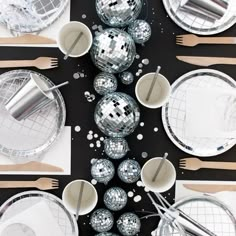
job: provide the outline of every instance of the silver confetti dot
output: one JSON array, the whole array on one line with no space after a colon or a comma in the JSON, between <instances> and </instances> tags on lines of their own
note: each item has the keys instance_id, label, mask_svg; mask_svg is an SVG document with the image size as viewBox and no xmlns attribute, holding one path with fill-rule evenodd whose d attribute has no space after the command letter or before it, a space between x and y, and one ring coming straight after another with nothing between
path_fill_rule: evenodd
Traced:
<instances>
[{"instance_id":1,"label":"silver confetti dot","mask_svg":"<svg viewBox=\"0 0 236 236\"><path fill-rule=\"evenodd\" d=\"M87 17L86 14L83 14L82 17L84 19Z\"/></svg>"},{"instance_id":2,"label":"silver confetti dot","mask_svg":"<svg viewBox=\"0 0 236 236\"><path fill-rule=\"evenodd\" d=\"M137 137L138 140L142 140L143 139L143 135L142 134L138 134Z\"/></svg>"},{"instance_id":3,"label":"silver confetti dot","mask_svg":"<svg viewBox=\"0 0 236 236\"><path fill-rule=\"evenodd\" d=\"M148 65L149 63L149 59L143 59L142 62L144 65Z\"/></svg>"},{"instance_id":4,"label":"silver confetti dot","mask_svg":"<svg viewBox=\"0 0 236 236\"><path fill-rule=\"evenodd\" d=\"M94 146L93 142L92 144L91 142L89 146L91 147L89 148L91 148L95 147Z\"/></svg>"},{"instance_id":5,"label":"silver confetti dot","mask_svg":"<svg viewBox=\"0 0 236 236\"><path fill-rule=\"evenodd\" d=\"M144 122L140 122L140 126L143 127L144 126Z\"/></svg>"},{"instance_id":6,"label":"silver confetti dot","mask_svg":"<svg viewBox=\"0 0 236 236\"><path fill-rule=\"evenodd\" d=\"M138 195L136 196L135 196L133 200L135 201L133 202L137 202L136 203L141 201L142 199L143 198L139 195Z\"/></svg>"},{"instance_id":7,"label":"silver confetti dot","mask_svg":"<svg viewBox=\"0 0 236 236\"><path fill-rule=\"evenodd\" d=\"M76 126L75 129L76 132L80 132L81 131L81 127L80 126Z\"/></svg>"},{"instance_id":8,"label":"silver confetti dot","mask_svg":"<svg viewBox=\"0 0 236 236\"><path fill-rule=\"evenodd\" d=\"M154 129L154 132L158 132L158 128L156 126Z\"/></svg>"},{"instance_id":9,"label":"silver confetti dot","mask_svg":"<svg viewBox=\"0 0 236 236\"><path fill-rule=\"evenodd\" d=\"M93 139L93 135L92 134L88 134L87 137L88 140L92 140Z\"/></svg>"},{"instance_id":10,"label":"silver confetti dot","mask_svg":"<svg viewBox=\"0 0 236 236\"><path fill-rule=\"evenodd\" d=\"M129 191L127 195L129 196L127 197L131 197L130 198L134 196L134 193L131 191Z\"/></svg>"},{"instance_id":11,"label":"silver confetti dot","mask_svg":"<svg viewBox=\"0 0 236 236\"><path fill-rule=\"evenodd\" d=\"M74 73L73 77L74 79L78 79L80 77L79 73Z\"/></svg>"},{"instance_id":12,"label":"silver confetti dot","mask_svg":"<svg viewBox=\"0 0 236 236\"><path fill-rule=\"evenodd\" d=\"M141 158L147 158L148 157L148 153L146 152L142 152L141 156L143 157Z\"/></svg>"}]
</instances>

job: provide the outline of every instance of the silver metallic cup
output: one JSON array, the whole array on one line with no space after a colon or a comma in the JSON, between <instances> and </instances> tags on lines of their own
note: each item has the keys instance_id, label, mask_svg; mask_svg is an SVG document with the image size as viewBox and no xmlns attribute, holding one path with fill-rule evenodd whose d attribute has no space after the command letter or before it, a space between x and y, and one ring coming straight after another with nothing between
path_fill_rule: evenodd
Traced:
<instances>
[{"instance_id":1,"label":"silver metallic cup","mask_svg":"<svg viewBox=\"0 0 236 236\"><path fill-rule=\"evenodd\" d=\"M213 21L221 19L225 14L228 8L228 2L224 0L181 0L180 5L180 9L191 14L201 17L207 17Z\"/></svg>"},{"instance_id":2,"label":"silver metallic cup","mask_svg":"<svg viewBox=\"0 0 236 236\"><path fill-rule=\"evenodd\" d=\"M38 76L34 74L30 74L31 78L24 84L23 84L17 92L6 102L5 107L14 118L19 121L25 119L30 116L44 107L45 107L54 100L54 96L52 92L43 92L48 89L48 85Z\"/></svg>"}]
</instances>

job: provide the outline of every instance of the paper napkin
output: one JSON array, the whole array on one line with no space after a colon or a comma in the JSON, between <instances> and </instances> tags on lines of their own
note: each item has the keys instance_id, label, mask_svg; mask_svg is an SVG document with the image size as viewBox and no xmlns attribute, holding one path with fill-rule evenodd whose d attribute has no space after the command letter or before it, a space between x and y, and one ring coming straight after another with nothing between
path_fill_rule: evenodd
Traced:
<instances>
[{"instance_id":1,"label":"paper napkin","mask_svg":"<svg viewBox=\"0 0 236 236\"><path fill-rule=\"evenodd\" d=\"M236 138L236 134L235 130L231 130L230 123L231 118L230 113L233 109L235 110L236 103L232 101L236 98L236 91L232 90L233 89L227 90L212 89L206 88L202 88L200 89L188 89L186 96L186 118L185 135L188 137L223 138Z\"/></svg>"},{"instance_id":2,"label":"paper napkin","mask_svg":"<svg viewBox=\"0 0 236 236\"><path fill-rule=\"evenodd\" d=\"M12 224L18 223L23 224L27 226L34 231L35 235L40 236L50 236L54 235L59 236L64 236L64 234L61 230L56 220L48 206L44 201L42 201L38 203L20 213L0 224L0 235L6 228Z\"/></svg>"}]
</instances>

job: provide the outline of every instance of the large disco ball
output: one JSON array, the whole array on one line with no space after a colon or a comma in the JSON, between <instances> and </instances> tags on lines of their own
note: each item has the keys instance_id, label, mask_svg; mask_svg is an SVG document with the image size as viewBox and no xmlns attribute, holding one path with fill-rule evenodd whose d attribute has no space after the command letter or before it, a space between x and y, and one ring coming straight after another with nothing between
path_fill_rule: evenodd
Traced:
<instances>
[{"instance_id":1,"label":"large disco ball","mask_svg":"<svg viewBox=\"0 0 236 236\"><path fill-rule=\"evenodd\" d=\"M142 7L142 0L116 0L118 1L110 0L96 0L96 10L98 15L103 22L108 25L114 27L122 27L128 25L136 19L139 15L141 11Z\"/></svg>"},{"instance_id":2,"label":"large disco ball","mask_svg":"<svg viewBox=\"0 0 236 236\"><path fill-rule=\"evenodd\" d=\"M94 41L90 52L93 63L101 70L105 72L112 73L119 73L124 71L128 69L132 64L136 54L136 49L135 44L131 36L124 31L117 29L111 28L105 30L97 35L94 39Z\"/></svg>"},{"instance_id":3,"label":"large disco ball","mask_svg":"<svg viewBox=\"0 0 236 236\"><path fill-rule=\"evenodd\" d=\"M114 92L107 95L102 98L98 103L95 109L94 118L96 123L99 128L105 135L113 137L124 137L130 134L134 131L138 124L140 119L140 113L139 108L137 104L133 98L126 94L118 92Z\"/></svg>"}]
</instances>

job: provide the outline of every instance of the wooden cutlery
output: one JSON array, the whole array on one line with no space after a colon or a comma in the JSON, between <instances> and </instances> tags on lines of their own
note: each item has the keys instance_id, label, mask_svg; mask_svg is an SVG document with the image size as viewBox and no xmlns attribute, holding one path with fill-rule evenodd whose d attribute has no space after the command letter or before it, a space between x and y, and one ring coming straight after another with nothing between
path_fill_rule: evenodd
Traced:
<instances>
[{"instance_id":1,"label":"wooden cutlery","mask_svg":"<svg viewBox=\"0 0 236 236\"><path fill-rule=\"evenodd\" d=\"M37 35L27 34L26 35L14 37L0 37L0 45L3 44L23 44L21 45L28 44L56 44L56 41L53 39L52 39L45 37Z\"/></svg>"},{"instance_id":2,"label":"wooden cutlery","mask_svg":"<svg viewBox=\"0 0 236 236\"><path fill-rule=\"evenodd\" d=\"M189 56L176 56L177 59L184 62L195 65L202 66L209 66L219 64L221 64L236 65L236 58L232 58L218 57L207 57Z\"/></svg>"},{"instance_id":3,"label":"wooden cutlery","mask_svg":"<svg viewBox=\"0 0 236 236\"><path fill-rule=\"evenodd\" d=\"M45 178L39 178L38 180L34 181L0 181L0 188L36 188L40 190L47 190L58 189L59 187L59 182L57 179Z\"/></svg>"},{"instance_id":4,"label":"wooden cutlery","mask_svg":"<svg viewBox=\"0 0 236 236\"><path fill-rule=\"evenodd\" d=\"M184 187L190 190L191 190L204 193L215 193L225 191L236 191L236 185L228 185L212 184L183 184Z\"/></svg>"},{"instance_id":5,"label":"wooden cutlery","mask_svg":"<svg viewBox=\"0 0 236 236\"><path fill-rule=\"evenodd\" d=\"M45 57L38 57L37 59L31 60L10 60L0 61L0 68L8 68L31 67L35 67L42 70L55 68L58 67L58 60L57 58Z\"/></svg>"},{"instance_id":6,"label":"wooden cutlery","mask_svg":"<svg viewBox=\"0 0 236 236\"><path fill-rule=\"evenodd\" d=\"M30 171L47 172L63 172L63 169L59 167L48 164L43 163L34 161L33 161L26 163L22 164L18 164L4 165L0 165L0 171Z\"/></svg>"},{"instance_id":7,"label":"wooden cutlery","mask_svg":"<svg viewBox=\"0 0 236 236\"><path fill-rule=\"evenodd\" d=\"M201 37L191 34L188 34L184 35L177 35L176 38L176 44L179 45L191 47L195 46L199 44L236 44L236 37Z\"/></svg>"},{"instance_id":8,"label":"wooden cutlery","mask_svg":"<svg viewBox=\"0 0 236 236\"><path fill-rule=\"evenodd\" d=\"M180 159L179 166L179 168L189 170L195 171L200 169L202 168L215 169L232 170L236 170L236 162L223 162L205 161L201 161L200 159L196 158L183 158L185 159Z\"/></svg>"}]
</instances>

